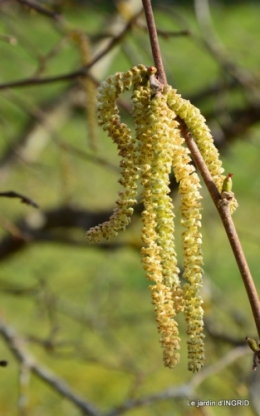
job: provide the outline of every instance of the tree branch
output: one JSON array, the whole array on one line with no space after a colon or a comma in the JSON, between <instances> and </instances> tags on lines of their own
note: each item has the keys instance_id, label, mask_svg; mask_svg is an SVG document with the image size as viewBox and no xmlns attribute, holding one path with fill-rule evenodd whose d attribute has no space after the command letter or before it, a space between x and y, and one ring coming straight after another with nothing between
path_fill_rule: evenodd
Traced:
<instances>
[{"instance_id":1,"label":"tree branch","mask_svg":"<svg viewBox=\"0 0 260 416\"><path fill-rule=\"evenodd\" d=\"M154 19L153 12L150 0L142 0L144 10L146 18L147 24L150 40L155 67L157 68L157 72L158 80L163 84L167 84L167 81L165 72L161 56L158 38L157 33L157 31Z\"/></svg>"},{"instance_id":2,"label":"tree branch","mask_svg":"<svg viewBox=\"0 0 260 416\"><path fill-rule=\"evenodd\" d=\"M34 10L43 15L54 19L55 20L59 21L61 17L61 15L57 13L55 13L45 8L34 1L30 0L15 0L19 3Z\"/></svg>"},{"instance_id":3,"label":"tree branch","mask_svg":"<svg viewBox=\"0 0 260 416\"><path fill-rule=\"evenodd\" d=\"M247 295L250 303L259 337L260 339L260 304L256 288L247 263L241 244L231 217L229 205L221 204L222 199L213 181L210 173L205 162L200 153L198 148L191 135L184 121L178 117L178 119L183 136L190 151L193 159L206 185L220 216L228 237L231 246L246 289ZM151 46L153 53L155 64L159 71L159 79L162 83L166 83L166 78L160 53L160 50L150 0L143 0L143 5L145 12L150 38Z\"/></svg>"},{"instance_id":4,"label":"tree branch","mask_svg":"<svg viewBox=\"0 0 260 416\"><path fill-rule=\"evenodd\" d=\"M33 206L35 208L39 208L39 206L31 199L21 194L14 191L7 191L3 192L0 192L0 197L17 198L19 198L20 199L22 203Z\"/></svg>"},{"instance_id":5,"label":"tree branch","mask_svg":"<svg viewBox=\"0 0 260 416\"><path fill-rule=\"evenodd\" d=\"M245 347L238 347L230 351L224 356L219 360L213 364L206 367L196 374L193 377L188 383L173 387L171 387L157 394L146 396L136 399L129 400L119 406L115 409L109 412L104 416L118 416L128 412L129 411L134 408L147 406L160 401L172 399L183 399L192 398L196 397L195 390L201 383L214 374L216 374L226 367L245 355L251 353L246 345Z\"/></svg>"},{"instance_id":6,"label":"tree branch","mask_svg":"<svg viewBox=\"0 0 260 416\"><path fill-rule=\"evenodd\" d=\"M8 224L7 229L10 233L0 240L0 261L6 259L10 256L15 254L23 249L27 248L30 244L38 242L42 243L47 242L80 246L88 246L84 235L82 239L78 238L73 238L69 232L72 228L84 231L101 223L107 220L111 214L112 209L101 212L97 212L89 211L67 205L64 205L51 210L39 212L40 218L39 225L30 225L30 218L23 218L14 224ZM97 244L98 247L105 250L115 250L130 244L118 241L112 242L105 242ZM142 205L138 203L136 212L140 212Z\"/></svg>"},{"instance_id":7,"label":"tree branch","mask_svg":"<svg viewBox=\"0 0 260 416\"><path fill-rule=\"evenodd\" d=\"M23 340L18 337L13 328L7 325L0 319L0 332L4 340L9 347L16 359L20 362L22 366L25 366L32 371L35 375L53 388L58 393L66 398L82 411L83 414L91 416L99 416L100 414L94 406L90 402L86 401L82 398L76 393L61 379L60 379L43 366L38 364L34 359L31 354L26 351L23 345Z\"/></svg>"},{"instance_id":8,"label":"tree branch","mask_svg":"<svg viewBox=\"0 0 260 416\"><path fill-rule=\"evenodd\" d=\"M6 83L0 84L0 90L6 89L8 88L32 86L33 85L40 85L58 82L65 81L69 81L78 77L83 76L89 76L88 73L91 67L95 64L102 58L113 48L117 45L131 28L136 19L140 16L142 10L135 14L127 23L121 32L117 36L113 37L109 43L90 63L75 71L60 75L47 77L43 78L31 78L13 81Z\"/></svg>"}]
</instances>

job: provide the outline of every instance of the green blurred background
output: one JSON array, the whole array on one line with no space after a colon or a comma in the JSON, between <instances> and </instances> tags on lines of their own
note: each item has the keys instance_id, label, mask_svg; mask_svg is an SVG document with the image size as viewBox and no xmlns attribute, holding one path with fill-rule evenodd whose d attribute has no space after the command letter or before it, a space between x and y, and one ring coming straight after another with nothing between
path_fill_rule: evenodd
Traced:
<instances>
[{"instance_id":1,"label":"green blurred background","mask_svg":"<svg viewBox=\"0 0 260 416\"><path fill-rule=\"evenodd\" d=\"M236 347L243 345L245 336L257 336L247 296L218 214L207 192L203 186L203 217L204 287L202 292L205 307L206 365L201 381L187 370L185 323L182 317L179 321L182 343L180 364L173 371L164 367L147 281L140 263L141 225L139 212L134 215L132 223L124 234L104 246L89 246L85 239L86 224L98 215L110 216L119 190L117 150L99 127L96 131L96 150L91 149L89 114L85 105L92 102L85 92L82 80L76 78L67 81L0 90L0 165L1 191L13 190L31 198L39 204L39 210L13 199L1 198L0 273L0 316L5 325L14 329L29 355L33 355L39 364L47 367L105 415L129 400L141 399L140 405L127 409L130 416L213 415L251 415L260 414L259 391L259 371L252 374L252 355L246 350L235 360ZM246 1L195 1L153 1L168 82L200 108L207 119L220 152L225 171L233 173L234 192L239 203L234 219L256 286L260 289L259 275L260 169L259 23L260 2ZM63 16L58 22L15 1L1 1L0 6L0 85L17 80L58 75L79 69L83 65L80 50L71 33L75 29L84 33L90 44L94 55L125 27L127 19L140 10L140 2L70 1L45 1L36 3ZM32 373L29 382L21 380L21 367L3 337L0 341L0 359L8 360L9 366L0 369L0 413L6 416L83 415L77 407ZM115 48L93 68L92 74L98 82L116 71L124 71L139 63L151 65L152 61L144 19L141 15ZM192 398L202 400L250 400L249 407L209 407L195 408L186 404ZM142 402L142 398L187 384L191 387L190 394ZM182 267L181 230L179 224L179 199L176 187L172 182L172 195L176 211L176 250ZM122 119L131 125L131 116L126 110L129 106L129 94L122 98ZM57 216L48 223L50 216L56 212Z\"/></svg>"}]
</instances>

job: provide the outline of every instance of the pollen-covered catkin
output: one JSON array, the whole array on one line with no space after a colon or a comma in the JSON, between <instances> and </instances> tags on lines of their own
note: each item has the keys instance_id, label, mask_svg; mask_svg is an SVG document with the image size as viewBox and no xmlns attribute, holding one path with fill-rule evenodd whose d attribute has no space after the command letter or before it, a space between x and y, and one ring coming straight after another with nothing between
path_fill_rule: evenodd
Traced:
<instances>
[{"instance_id":1,"label":"pollen-covered catkin","mask_svg":"<svg viewBox=\"0 0 260 416\"><path fill-rule=\"evenodd\" d=\"M145 119L140 118L138 130L140 166L141 170L141 182L143 186L142 196L145 210L142 215L143 227L143 241L146 246L142 248L142 259L147 278L156 283L150 286L161 343L163 350L164 364L172 369L179 360L179 337L178 326L174 318L180 307L176 311L173 298L172 291L181 291L178 273L176 254L174 246L174 218L172 201L169 195L169 175L171 171L172 153L172 142L173 128L171 111L167 108L166 98L163 94L158 93L145 101L146 107L142 109ZM133 112L135 120L137 114Z\"/></svg>"},{"instance_id":2,"label":"pollen-covered catkin","mask_svg":"<svg viewBox=\"0 0 260 416\"><path fill-rule=\"evenodd\" d=\"M135 141L131 136L131 130L123 123L121 123L118 108L116 104L116 100L119 94L123 89L120 83L120 73L107 79L105 83L101 83L98 92L97 112L98 122L109 135L117 145L121 159L120 165L121 171L121 178L119 181L125 190L120 192L117 202L118 207L114 209L112 216L104 223L90 229L87 233L87 239L92 242L98 242L105 238L106 239L117 235L118 231L123 230L128 224L133 211L132 207L136 202L135 198L136 194L137 186L136 182L138 178L137 168L134 163L136 150Z\"/></svg>"},{"instance_id":3,"label":"pollen-covered catkin","mask_svg":"<svg viewBox=\"0 0 260 416\"><path fill-rule=\"evenodd\" d=\"M172 163L175 177L179 185L179 192L181 196L181 223L185 230L182 234L183 252L184 250L183 260L184 270L183 277L187 282L183 288L184 315L187 323L188 344L188 368L192 371L198 371L203 364L204 352L203 341L201 344L203 325L203 309L197 305L201 306L202 301L199 292L202 282L202 263L203 263L201 246L202 242L202 236L200 231L201 223L201 205L200 203L201 197L199 189L201 187L198 176L193 165L191 165L191 159L189 155L189 151L184 145L184 140L177 131L175 136L173 158ZM196 331L190 330L195 327Z\"/></svg>"},{"instance_id":4,"label":"pollen-covered catkin","mask_svg":"<svg viewBox=\"0 0 260 416\"><path fill-rule=\"evenodd\" d=\"M198 177L195 171L188 175L188 171L185 179L185 176L180 182L180 186L179 191L182 197L181 210L182 218L181 222L185 230L182 234L183 247L184 253L184 270L183 277L187 282L183 287L184 309L184 313L187 324L188 343L188 368L194 372L198 371L203 365L204 360L203 323L203 315L202 300L199 292L202 285L202 268L203 260L201 247L202 241L202 235L200 231L201 225L200 201L201 197L198 190L200 186Z\"/></svg>"},{"instance_id":5,"label":"pollen-covered catkin","mask_svg":"<svg viewBox=\"0 0 260 416\"><path fill-rule=\"evenodd\" d=\"M200 291L202 284L203 263L202 252L200 180L191 162L190 153L181 134L176 116L184 120L194 138L217 187L221 191L224 176L222 165L209 130L199 110L186 101L169 86L162 86L156 78L156 68L139 65L124 73L119 72L107 78L100 86L98 90L97 115L99 123L117 145L120 158L121 177L119 181L124 189L119 194L116 209L108 221L89 230L87 236L89 241L97 241L117 235L118 231L125 228L130 220L136 199L138 180L140 180L143 189L141 194L144 207L141 217L143 222L142 235L143 246L141 250L142 262L147 278L151 283L150 287L163 354L164 364L172 369L179 360L179 348L180 340L176 315L180 312L184 312L187 325L188 369L194 372L199 371L203 365L204 359L203 311ZM173 172L179 187L179 193L181 197L181 223L184 229L182 233L183 259L183 274L184 284L180 283L175 246L174 207L170 195L169 176ZM130 129L121 121L116 101L119 95L132 87L132 110L135 134L133 139ZM230 205L231 210L237 205L234 198Z\"/></svg>"},{"instance_id":6,"label":"pollen-covered catkin","mask_svg":"<svg viewBox=\"0 0 260 416\"><path fill-rule=\"evenodd\" d=\"M98 124L102 126L103 130L108 132L108 134L117 145L121 159L120 165L121 171L121 176L119 183L124 187L124 191L119 192L119 198L116 202L118 206L114 211L109 220L97 226L90 229L87 233L87 239L91 242L97 242L117 235L119 230L124 230L129 223L133 212L132 206L136 203L137 182L138 178L138 167L136 163L137 156L136 151L136 141L132 138L130 129L120 119L119 110L116 103L119 94L129 89L133 86L141 84L145 81L147 82L150 74L154 73L155 69L152 67L146 67L143 65L139 65L124 73L119 72L112 76L108 77L105 81L101 83L98 89L97 102L97 112Z\"/></svg>"}]
</instances>

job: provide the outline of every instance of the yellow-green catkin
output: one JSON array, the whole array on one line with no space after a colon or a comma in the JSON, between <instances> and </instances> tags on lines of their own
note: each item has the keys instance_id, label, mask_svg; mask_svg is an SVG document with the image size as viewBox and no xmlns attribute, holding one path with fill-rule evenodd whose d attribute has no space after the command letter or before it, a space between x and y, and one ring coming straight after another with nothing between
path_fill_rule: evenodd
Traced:
<instances>
[{"instance_id":1,"label":"yellow-green catkin","mask_svg":"<svg viewBox=\"0 0 260 416\"><path fill-rule=\"evenodd\" d=\"M119 193L119 197L116 202L117 206L109 220L97 226L90 229L87 233L87 239L91 242L100 242L103 238L107 239L112 236L116 236L120 230L124 230L129 223L133 212L132 206L136 203L137 181L139 176L136 164L137 157L136 150L136 141L131 135L131 130L120 119L119 110L117 106L116 101L120 93L142 83L147 76L147 69L143 64L133 68L125 73L119 72L112 76L108 77L105 81L101 83L98 89L96 110L97 108L97 114L98 124L102 126L103 130L108 132L109 135L117 145L121 159L120 163L121 173L121 177L118 182L123 186L124 190Z\"/></svg>"},{"instance_id":2,"label":"yellow-green catkin","mask_svg":"<svg viewBox=\"0 0 260 416\"><path fill-rule=\"evenodd\" d=\"M173 132L172 115L167 106L166 96L161 93L153 94L153 90L147 93L147 89L142 88L134 93L134 121L138 120L137 135L139 142L139 153L141 173L141 182L143 186L142 196L145 210L142 214L143 228L143 241L145 245L142 249L142 261L148 279L154 282L150 287L160 336L160 340L163 350L164 364L172 369L179 360L179 337L178 326L174 318L179 309L175 308L172 292L181 291L178 273L176 254L174 246L174 218L172 201L169 195L169 176L171 169L173 144L172 139Z\"/></svg>"},{"instance_id":3,"label":"yellow-green catkin","mask_svg":"<svg viewBox=\"0 0 260 416\"><path fill-rule=\"evenodd\" d=\"M107 239L118 234L118 231L125 229L129 222L133 211L132 207L136 202L135 198L136 194L137 186L136 182L138 178L137 168L134 164L135 154L135 141L131 136L131 131L126 124L121 123L119 112L116 101L120 93L129 88L132 84L132 74L128 77L121 73L118 73L113 76L107 78L105 82L101 83L98 89L97 102L97 116L98 122L113 140L117 145L121 159L120 163L121 175L119 182L123 187L124 191L119 192L119 197L116 202L118 207L114 209L112 216L104 223L90 229L87 233L87 239L92 242L100 242L103 238ZM123 75L129 81L127 85L122 81Z\"/></svg>"},{"instance_id":4,"label":"yellow-green catkin","mask_svg":"<svg viewBox=\"0 0 260 416\"><path fill-rule=\"evenodd\" d=\"M203 262L202 251L200 182L176 120L177 115L184 120L195 140L217 187L221 190L224 177L222 165L209 130L200 112L169 86L161 86L155 78L155 68L139 65L124 73L120 72L107 78L98 88L97 105L97 114L98 122L117 145L120 157L121 177L119 181L124 189L119 194L116 208L108 221L89 230L86 235L89 241L98 241L115 235L126 227L130 220L136 200L137 184L139 179L143 188L141 195L144 207L141 217L143 222L142 239L144 245L141 250L142 262L148 279L151 283L150 287L163 354L164 364L172 369L179 360L179 345L180 341L178 327L175 317L180 312L184 312L187 324L188 344L188 370L195 372L199 371L203 365L204 359L203 311L200 291L202 284ZM185 284L180 283L174 237L174 210L169 187L169 175L173 172L178 184L181 197L181 223L184 229L182 233L184 277ZM130 130L121 120L116 102L119 94L132 88L132 109L135 133L134 139Z\"/></svg>"},{"instance_id":5,"label":"yellow-green catkin","mask_svg":"<svg viewBox=\"0 0 260 416\"><path fill-rule=\"evenodd\" d=\"M198 371L203 364L204 359L203 328L203 316L202 301L199 292L202 282L202 263L203 263L201 246L202 244L202 236L200 231L201 223L201 206L200 202L201 196L199 190L201 186L199 180L198 176L193 165L191 165L191 159L189 155L189 151L184 145L184 140L180 135L178 129L175 135L173 158L173 169L176 180L179 184L179 192L181 196L181 223L185 230L182 234L184 270L183 277L186 281L183 287L183 292L184 314L187 322L188 346L188 368L192 371Z\"/></svg>"},{"instance_id":6,"label":"yellow-green catkin","mask_svg":"<svg viewBox=\"0 0 260 416\"><path fill-rule=\"evenodd\" d=\"M202 245L202 235L200 230L201 226L201 206L200 201L201 197L199 191L200 186L199 179L192 165L188 165L182 166L183 176L180 180L179 192L181 195L181 214L182 216L181 223L185 230L182 234L184 267L183 279L187 280L183 287L184 313L187 324L188 343L188 369L196 373L203 365L204 361L204 352L203 315L202 300L200 294L200 289L202 285L202 267L203 261L201 245Z\"/></svg>"}]
</instances>

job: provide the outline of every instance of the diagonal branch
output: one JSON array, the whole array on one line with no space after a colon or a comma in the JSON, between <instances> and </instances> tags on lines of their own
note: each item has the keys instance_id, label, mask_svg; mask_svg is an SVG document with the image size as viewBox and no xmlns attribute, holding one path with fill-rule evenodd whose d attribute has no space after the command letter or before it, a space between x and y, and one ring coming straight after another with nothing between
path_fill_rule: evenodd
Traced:
<instances>
[{"instance_id":1,"label":"diagonal branch","mask_svg":"<svg viewBox=\"0 0 260 416\"><path fill-rule=\"evenodd\" d=\"M15 0L19 3L29 8L34 10L43 15L54 19L55 20L59 21L61 17L61 15L57 13L51 11L42 6L36 2L32 0Z\"/></svg>"},{"instance_id":2,"label":"diagonal branch","mask_svg":"<svg viewBox=\"0 0 260 416\"><path fill-rule=\"evenodd\" d=\"M23 344L23 340L19 338L13 328L7 325L0 319L0 333L8 346L11 350L13 354L19 362L33 372L36 376L49 385L57 392L72 402L75 406L79 408L82 414L92 416L99 416L100 414L96 408L92 404L81 397L70 388L63 380L59 378L51 372L45 367L37 363L31 355L26 350Z\"/></svg>"},{"instance_id":3,"label":"diagonal branch","mask_svg":"<svg viewBox=\"0 0 260 416\"><path fill-rule=\"evenodd\" d=\"M7 191L3 192L0 192L0 197L17 198L19 198L20 199L22 203L33 206L34 208L38 208L38 205L31 199L21 194L14 191Z\"/></svg>"},{"instance_id":4,"label":"diagonal branch","mask_svg":"<svg viewBox=\"0 0 260 416\"><path fill-rule=\"evenodd\" d=\"M43 78L31 78L13 81L6 83L0 84L0 90L11 88L26 87L26 86L39 85L71 80L83 76L87 76L91 78L89 71L91 67L95 64L102 58L113 48L119 43L132 27L134 22L141 15L142 9L132 17L127 23L121 32L117 36L113 37L107 46L99 53L96 56L89 64L82 67L77 70L64 74L60 75L47 77Z\"/></svg>"}]
</instances>

